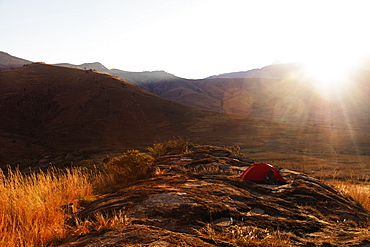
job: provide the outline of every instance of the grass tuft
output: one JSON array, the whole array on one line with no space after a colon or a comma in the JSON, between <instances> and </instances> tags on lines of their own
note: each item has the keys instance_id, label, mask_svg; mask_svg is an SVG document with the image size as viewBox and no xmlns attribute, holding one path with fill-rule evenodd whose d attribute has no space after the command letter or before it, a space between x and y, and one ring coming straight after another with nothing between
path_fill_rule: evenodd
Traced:
<instances>
[{"instance_id":1,"label":"grass tuft","mask_svg":"<svg viewBox=\"0 0 370 247\"><path fill-rule=\"evenodd\" d=\"M75 223L76 227L71 235L85 235L94 231L101 231L118 229L123 228L129 225L130 224L130 220L129 219L123 211L116 211L109 215L108 214L104 214L100 212L96 213L93 220L89 220L87 219L83 221L77 218L75 219Z\"/></svg>"}]
</instances>

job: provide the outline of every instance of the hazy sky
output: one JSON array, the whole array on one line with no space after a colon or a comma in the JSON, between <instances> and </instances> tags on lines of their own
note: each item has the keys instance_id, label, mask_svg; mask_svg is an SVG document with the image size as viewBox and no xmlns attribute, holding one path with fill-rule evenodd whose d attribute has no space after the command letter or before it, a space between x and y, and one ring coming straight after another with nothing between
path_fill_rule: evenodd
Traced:
<instances>
[{"instance_id":1,"label":"hazy sky","mask_svg":"<svg viewBox=\"0 0 370 247\"><path fill-rule=\"evenodd\" d=\"M293 1L268 0L130 0L0 0L0 50L15 56L37 62L81 64L87 62L100 62L110 69L115 68L130 71L142 71L163 70L181 77L190 78L201 78L226 72L243 71L268 65L277 61L287 62L302 61L320 64L345 64L362 55L370 55L369 11L370 1L292 0Z\"/></svg>"}]
</instances>

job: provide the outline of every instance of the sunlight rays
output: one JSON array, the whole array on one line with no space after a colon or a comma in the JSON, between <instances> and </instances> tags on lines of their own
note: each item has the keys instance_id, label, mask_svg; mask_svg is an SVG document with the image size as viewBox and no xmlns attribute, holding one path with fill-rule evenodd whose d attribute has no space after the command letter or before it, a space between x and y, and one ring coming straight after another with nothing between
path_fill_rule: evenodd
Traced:
<instances>
[{"instance_id":1,"label":"sunlight rays","mask_svg":"<svg viewBox=\"0 0 370 247\"><path fill-rule=\"evenodd\" d=\"M363 131L359 132L359 126L352 125L362 117L352 110L362 108L366 113L366 107L364 103L367 96L367 90L359 86L358 78L354 76L355 74L351 63L334 63L330 64L322 62L307 66L303 72L308 73L301 77L297 77L293 84L295 87L290 84L286 84L284 80L280 80L279 83L269 85L268 83L261 85L267 94L274 98L274 105L272 117L272 121L279 123L285 128L285 133L288 137L291 133L296 133L301 137L295 144L303 150L320 149L323 154L328 154L333 155L333 162L337 164L336 156L341 153L345 152L354 155L359 155L365 151L359 149ZM312 143L306 140L315 140Z\"/></svg>"},{"instance_id":2,"label":"sunlight rays","mask_svg":"<svg viewBox=\"0 0 370 247\"><path fill-rule=\"evenodd\" d=\"M330 59L326 58L322 58L322 61L318 60L305 63L305 72L307 77L310 78L311 82L315 89L320 95L326 99L331 100L340 98L344 94L348 91L350 85L351 77L351 73L354 69L356 63L355 60L350 59L345 61L342 60L336 61L335 58Z\"/></svg>"},{"instance_id":3,"label":"sunlight rays","mask_svg":"<svg viewBox=\"0 0 370 247\"><path fill-rule=\"evenodd\" d=\"M360 151L358 147L359 147L358 142L356 136L357 131L355 131L353 126L352 125L351 118L349 115L349 111L345 111L346 107L347 104L342 100L338 101L340 102L341 107L344 119L345 119L345 124L346 126L344 130L349 132L350 143L352 150L353 150L355 155L360 155Z\"/></svg>"}]
</instances>

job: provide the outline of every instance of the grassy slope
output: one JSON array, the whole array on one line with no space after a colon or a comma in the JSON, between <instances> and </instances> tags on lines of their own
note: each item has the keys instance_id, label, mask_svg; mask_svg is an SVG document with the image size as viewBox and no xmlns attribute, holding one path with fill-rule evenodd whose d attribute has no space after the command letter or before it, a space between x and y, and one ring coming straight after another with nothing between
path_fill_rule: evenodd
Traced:
<instances>
[{"instance_id":1,"label":"grassy slope","mask_svg":"<svg viewBox=\"0 0 370 247\"><path fill-rule=\"evenodd\" d=\"M248 140L250 136L257 136L262 131L261 126L267 125L274 131L268 136L276 138L282 129L276 124L265 121L250 119L234 119L224 114L201 110L164 99L157 96L110 75L100 73L89 70L74 69L42 64L33 64L20 68L0 72L0 83L3 90L0 96L0 112L2 124L0 131L1 139L2 163L13 157L51 152L71 152L82 149L109 150L120 150L136 148L144 148L156 141L164 140L176 136L183 136L206 142L224 145L230 145L234 142L243 142Z\"/></svg>"}]
</instances>

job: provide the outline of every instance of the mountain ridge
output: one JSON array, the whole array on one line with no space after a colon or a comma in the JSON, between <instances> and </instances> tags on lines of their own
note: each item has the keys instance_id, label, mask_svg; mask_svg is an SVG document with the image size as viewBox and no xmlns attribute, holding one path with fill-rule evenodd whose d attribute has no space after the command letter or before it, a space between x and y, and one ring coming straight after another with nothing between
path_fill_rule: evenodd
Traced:
<instances>
[{"instance_id":1,"label":"mountain ridge","mask_svg":"<svg viewBox=\"0 0 370 247\"><path fill-rule=\"evenodd\" d=\"M167 100L154 94L111 75L90 70L76 69L38 63L34 63L14 70L5 70L0 72L0 83L2 90L0 97L0 113L3 123L0 129L0 147L2 155L2 162L6 162L11 157L22 157L16 150L29 153L26 155L46 153L55 150L66 152L83 149L120 150L127 148L145 148L157 140L169 139L174 136L185 136L191 138L201 138L219 144L225 137L229 136L229 129L245 125L250 126L248 131L234 130L238 133L237 138L251 134L257 125L257 120L249 119L242 122L231 119L225 114L207 111ZM214 136L212 131L217 131L218 135Z\"/></svg>"},{"instance_id":2,"label":"mountain ridge","mask_svg":"<svg viewBox=\"0 0 370 247\"><path fill-rule=\"evenodd\" d=\"M90 69L103 73L112 74L112 71L104 66L104 65L99 62L92 62L90 63L85 63L78 65L67 63L63 63L53 64L55 65L64 67L85 69Z\"/></svg>"}]
</instances>

